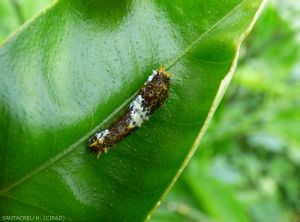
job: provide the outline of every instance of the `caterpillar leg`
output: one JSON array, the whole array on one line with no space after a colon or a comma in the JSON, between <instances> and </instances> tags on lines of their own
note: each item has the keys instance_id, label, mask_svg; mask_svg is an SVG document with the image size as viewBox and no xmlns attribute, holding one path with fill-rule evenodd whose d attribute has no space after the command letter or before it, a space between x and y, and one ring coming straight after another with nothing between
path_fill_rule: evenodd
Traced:
<instances>
[{"instance_id":1,"label":"caterpillar leg","mask_svg":"<svg viewBox=\"0 0 300 222\"><path fill-rule=\"evenodd\" d=\"M96 150L97 159L99 159L100 155L103 153L107 153L109 148L107 147L101 147L97 152Z\"/></svg>"}]
</instances>

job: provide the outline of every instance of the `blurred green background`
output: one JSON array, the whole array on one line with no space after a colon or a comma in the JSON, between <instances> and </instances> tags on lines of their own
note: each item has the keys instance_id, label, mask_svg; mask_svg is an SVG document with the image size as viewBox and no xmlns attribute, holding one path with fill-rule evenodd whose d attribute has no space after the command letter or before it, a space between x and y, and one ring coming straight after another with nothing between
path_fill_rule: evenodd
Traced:
<instances>
[{"instance_id":1,"label":"blurred green background","mask_svg":"<svg viewBox=\"0 0 300 222\"><path fill-rule=\"evenodd\" d=\"M236 221L275 222L295 222L300 221L300 64L300 0L275 0L269 2L253 31L244 43L241 49L239 64L232 82L196 154L160 207L152 217L151 222L175 221L184 221L188 222L197 221L210 222L217 221L232 222ZM51 0L0 0L0 44L24 22L51 3Z\"/></svg>"}]
</instances>

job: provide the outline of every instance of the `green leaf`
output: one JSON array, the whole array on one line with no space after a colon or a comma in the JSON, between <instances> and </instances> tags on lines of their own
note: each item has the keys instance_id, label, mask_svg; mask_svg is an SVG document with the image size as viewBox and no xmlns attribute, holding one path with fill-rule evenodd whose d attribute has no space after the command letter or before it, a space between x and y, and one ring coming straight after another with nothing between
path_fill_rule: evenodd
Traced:
<instances>
[{"instance_id":1,"label":"green leaf","mask_svg":"<svg viewBox=\"0 0 300 222\"><path fill-rule=\"evenodd\" d=\"M218 221L227 222L245 222L249 221L241 205L232 194L232 190L228 187L209 176L204 172L190 172L193 170L190 170L189 173L195 176L194 177L188 176L184 177L184 181L188 184L188 188L191 190L192 194L197 201L200 206L204 209ZM200 181L205 181L201 183Z\"/></svg>"},{"instance_id":2,"label":"green leaf","mask_svg":"<svg viewBox=\"0 0 300 222\"><path fill-rule=\"evenodd\" d=\"M130 1L124 0L112 3L108 1L61 0L27 24L10 38L0 49L0 125L1 163L0 180L0 207L2 215L64 215L66 219L98 221L140 221L146 218L170 188L193 154L231 78L236 65L238 50L241 42L250 30L263 7L264 0L230 0L225 2L207 1ZM161 64L174 73L169 97L161 109L146 123L130 137L116 145L115 149L97 159L87 148L87 140L97 130L104 128L117 118L154 68Z\"/></svg>"},{"instance_id":3,"label":"green leaf","mask_svg":"<svg viewBox=\"0 0 300 222\"><path fill-rule=\"evenodd\" d=\"M18 22L16 15L15 17L13 9L9 3L9 1L1 1L0 4L0 44L6 36L15 29L17 28Z\"/></svg>"},{"instance_id":4,"label":"green leaf","mask_svg":"<svg viewBox=\"0 0 300 222\"><path fill-rule=\"evenodd\" d=\"M25 22L23 21L28 19L34 14L41 9L44 8L52 2L54 0L42 0L44 1L36 0L3 0L1 1L0 2L0 45L4 39L20 25L24 23Z\"/></svg>"},{"instance_id":5,"label":"green leaf","mask_svg":"<svg viewBox=\"0 0 300 222\"><path fill-rule=\"evenodd\" d=\"M155 222L166 221L185 221L192 222L196 221L211 222L217 221L220 222L245 222L249 221L249 216L243 206L241 201L238 200L238 195L220 178L225 178L230 181L230 170L232 175L232 169L226 169L227 167L224 163L220 163L220 168L216 167L216 163L212 161L199 158L197 154L192 160L189 165L168 195L168 197L162 206L155 212L151 221ZM209 169L207 165L211 166Z\"/></svg>"}]
</instances>

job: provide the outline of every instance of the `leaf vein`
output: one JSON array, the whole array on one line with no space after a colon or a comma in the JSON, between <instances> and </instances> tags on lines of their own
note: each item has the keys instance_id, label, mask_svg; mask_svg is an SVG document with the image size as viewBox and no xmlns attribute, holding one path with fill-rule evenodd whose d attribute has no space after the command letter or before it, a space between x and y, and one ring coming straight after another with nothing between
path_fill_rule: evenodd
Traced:
<instances>
[{"instance_id":1,"label":"leaf vein","mask_svg":"<svg viewBox=\"0 0 300 222\"><path fill-rule=\"evenodd\" d=\"M64 157L78 146L86 141L89 137L91 135L99 128L107 122L126 106L135 95L135 93L123 103L106 118L102 121L93 129L80 138L64 150L53 157L24 176L15 182L0 190L0 196L26 181L38 173L42 171L50 166ZM209 28L209 29L202 34L195 40L178 56L165 67L168 69L174 65L178 61L187 53L202 39L211 32L229 17L244 4L248 0L244 0L236 6L223 17Z\"/></svg>"}]
</instances>

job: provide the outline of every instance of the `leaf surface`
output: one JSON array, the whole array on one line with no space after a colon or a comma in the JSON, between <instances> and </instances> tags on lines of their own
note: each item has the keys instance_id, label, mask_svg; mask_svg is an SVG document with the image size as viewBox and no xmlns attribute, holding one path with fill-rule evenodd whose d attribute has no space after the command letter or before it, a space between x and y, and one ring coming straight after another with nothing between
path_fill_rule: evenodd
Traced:
<instances>
[{"instance_id":1,"label":"leaf surface","mask_svg":"<svg viewBox=\"0 0 300 222\"><path fill-rule=\"evenodd\" d=\"M162 197L170 188L195 150L231 78L236 64L238 51L241 42L252 27L263 5L263 0L193 1L133 1L123 0L115 2L106 1L60 0L27 24L0 47L0 144L1 148L0 163L0 207L2 215L64 215L68 220L93 221L140 221L146 218ZM118 117L153 70L161 64L170 71L174 72L169 98L147 123L108 153L98 159L87 150L87 140L93 133L106 127Z\"/></svg>"}]
</instances>

